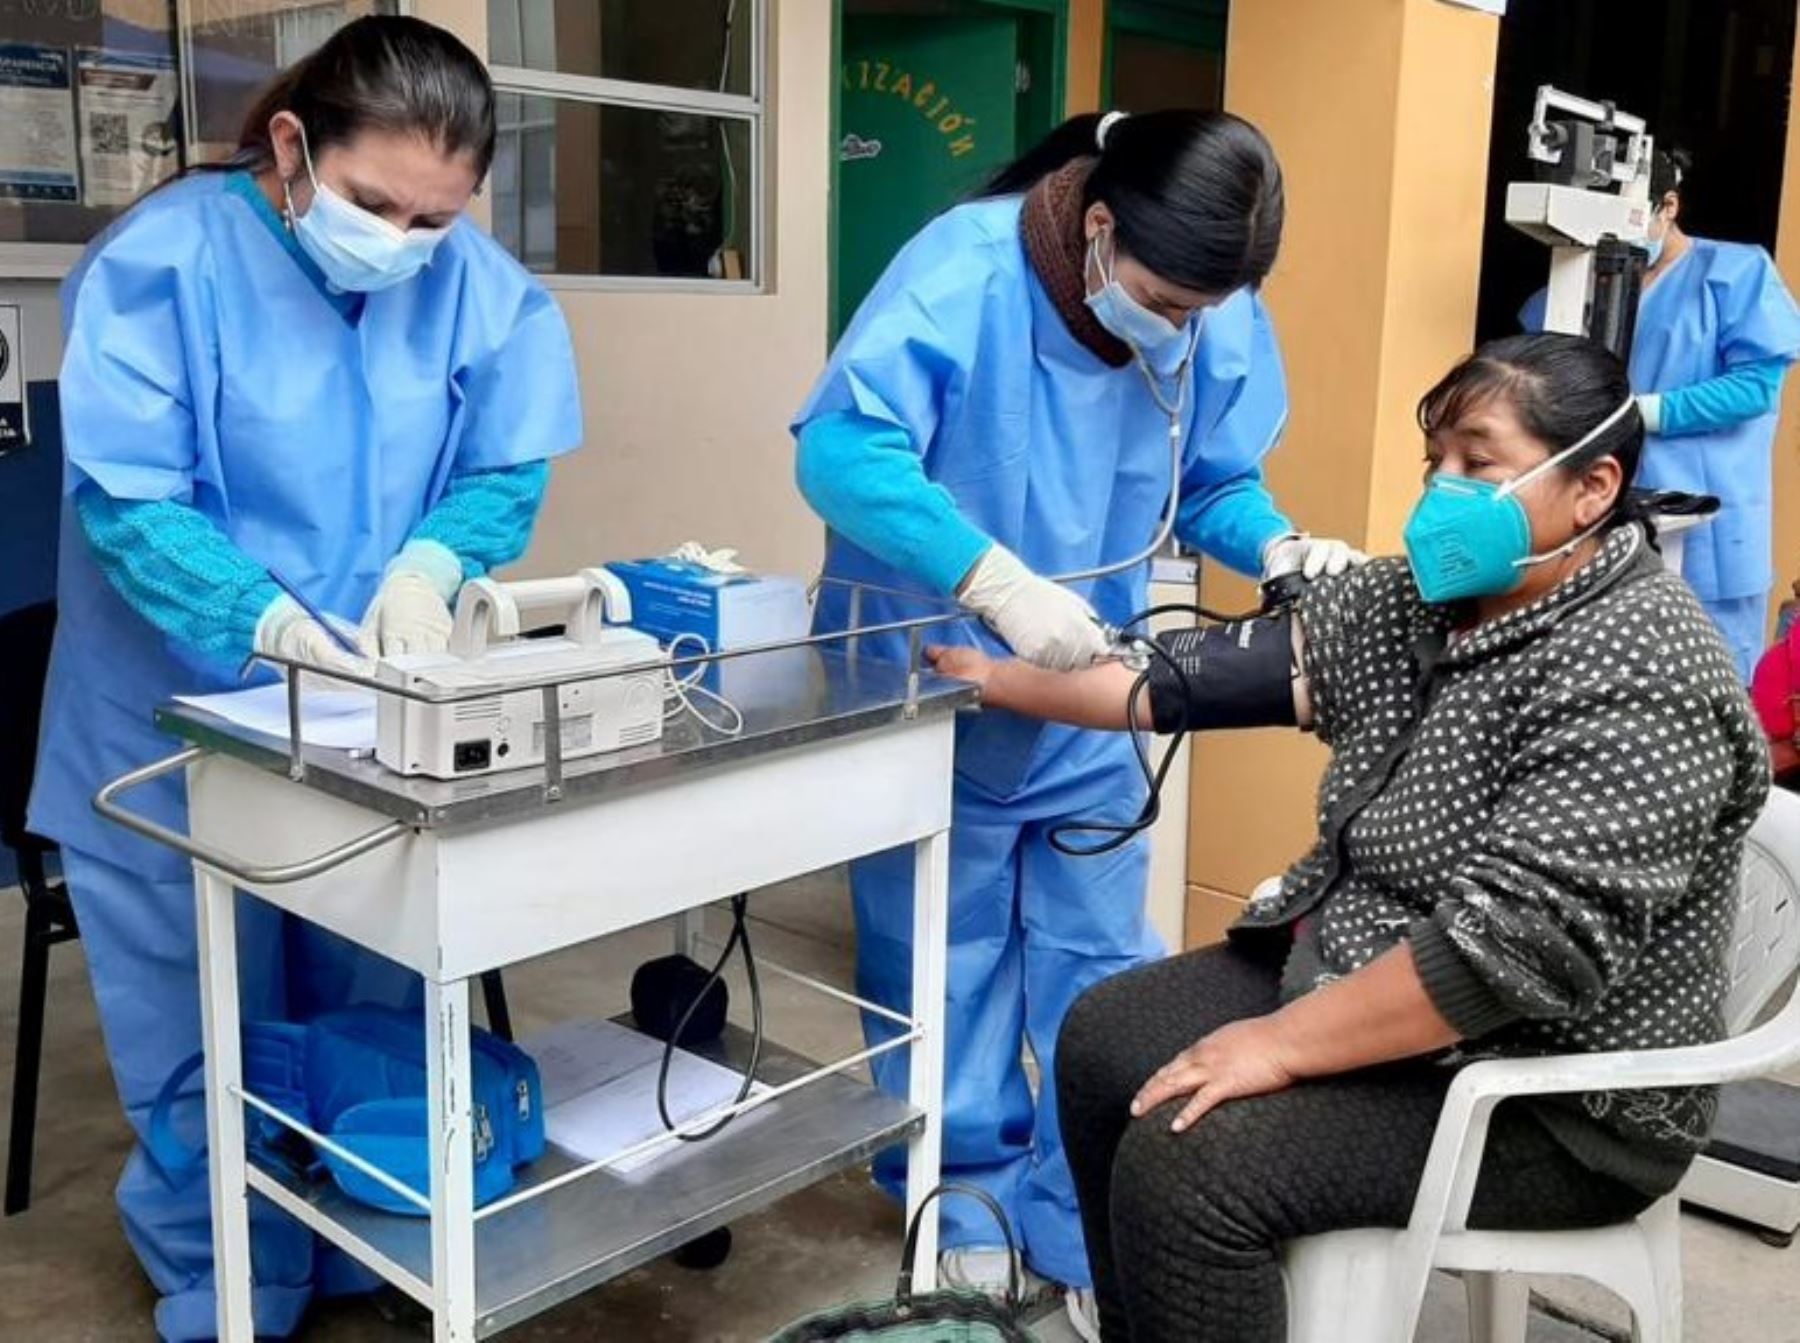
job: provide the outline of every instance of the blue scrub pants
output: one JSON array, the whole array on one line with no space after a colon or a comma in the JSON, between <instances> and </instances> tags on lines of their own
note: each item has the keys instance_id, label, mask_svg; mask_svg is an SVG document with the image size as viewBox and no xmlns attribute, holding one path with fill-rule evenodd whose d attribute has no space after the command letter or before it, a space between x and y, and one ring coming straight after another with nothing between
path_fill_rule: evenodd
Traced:
<instances>
[{"instance_id":1,"label":"blue scrub pants","mask_svg":"<svg viewBox=\"0 0 1800 1343\"><path fill-rule=\"evenodd\" d=\"M195 902L191 877L153 880L78 850L64 850L64 872L75 908L107 1049L122 1104L138 1139L115 1190L126 1236L162 1299L155 1310L158 1335L172 1343L217 1337L208 1177L205 1163L172 1184L144 1147L153 1101L175 1067L201 1048ZM407 971L241 895L238 925L244 1019L301 1019L355 1000L405 1005L420 1000L419 980ZM254 1195L251 1201L255 1328L259 1337L285 1337L295 1331L315 1288L325 1295L371 1289L374 1279L335 1251L315 1244L311 1231ZM205 1141L204 1099L197 1076L192 1090L178 1099L172 1115L176 1132L196 1148Z\"/></svg>"},{"instance_id":2,"label":"blue scrub pants","mask_svg":"<svg viewBox=\"0 0 1800 1343\"><path fill-rule=\"evenodd\" d=\"M1768 598L1765 594L1751 597L1703 601L1703 606L1721 633L1745 683L1750 683L1756 664L1769 644L1768 629Z\"/></svg>"},{"instance_id":3,"label":"blue scrub pants","mask_svg":"<svg viewBox=\"0 0 1800 1343\"><path fill-rule=\"evenodd\" d=\"M943 1179L983 1187L1005 1208L1031 1267L1048 1279L1077 1287L1091 1286L1077 1202L1058 1124L1054 1071L1055 1043L1067 1010L1091 985L1163 954L1145 919L1149 848L1142 836L1110 856L1068 857L1052 849L1047 833L1058 822L1074 818L1133 819L1145 791L1124 739L1114 738L1118 763L1000 807L959 783L951 839L949 944ZM858 982L862 995L900 1012L910 1011L913 858L910 850L898 850L853 864L851 876L858 928ZM943 1201L943 1247L996 1247L1002 1239L985 1211L965 1199ZM873 1060L877 1082L892 1094L907 1094L907 1050ZM894 1148L876 1160L876 1177L896 1197L904 1189L905 1151ZM865 1032L871 1045L897 1033L892 1024L865 1015ZM1035 1101L1021 1057L1028 1043L1042 1080Z\"/></svg>"}]
</instances>

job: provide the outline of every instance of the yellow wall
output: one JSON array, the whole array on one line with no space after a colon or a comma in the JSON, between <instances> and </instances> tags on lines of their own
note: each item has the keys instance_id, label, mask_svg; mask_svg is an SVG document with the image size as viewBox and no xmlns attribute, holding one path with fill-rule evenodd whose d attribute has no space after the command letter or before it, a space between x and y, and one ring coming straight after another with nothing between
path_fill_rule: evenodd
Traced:
<instances>
[{"instance_id":1,"label":"yellow wall","mask_svg":"<svg viewBox=\"0 0 1800 1343\"><path fill-rule=\"evenodd\" d=\"M1281 261L1266 290L1287 361L1293 410L1288 434L1268 466L1276 498L1301 527L1392 551L1419 485L1421 446L1412 418L1415 401L1470 345L1475 321L1498 20L1434 0L1375 0L1333 5L1311 0L1243 0L1233 8L1228 42L1226 104L1268 133L1284 165L1288 215ZM1190 847L1189 940L1206 940L1257 881L1291 863L1313 836L1312 792L1324 753L1317 744L1288 732L1209 737L1195 749ZM1223 606L1250 602L1250 586L1214 573L1207 580L1207 598Z\"/></svg>"},{"instance_id":2,"label":"yellow wall","mask_svg":"<svg viewBox=\"0 0 1800 1343\"><path fill-rule=\"evenodd\" d=\"M1065 107L1069 115L1098 110L1102 84L1105 41L1106 0L1069 0L1067 40L1068 50Z\"/></svg>"}]
</instances>

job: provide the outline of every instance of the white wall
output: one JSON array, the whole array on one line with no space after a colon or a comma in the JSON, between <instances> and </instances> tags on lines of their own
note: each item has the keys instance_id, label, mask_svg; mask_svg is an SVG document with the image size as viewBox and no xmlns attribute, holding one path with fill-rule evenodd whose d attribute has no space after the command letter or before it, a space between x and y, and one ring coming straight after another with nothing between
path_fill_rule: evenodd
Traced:
<instances>
[{"instance_id":1,"label":"white wall","mask_svg":"<svg viewBox=\"0 0 1800 1343\"><path fill-rule=\"evenodd\" d=\"M830 0L771 0L769 216L772 244L768 292L758 295L597 292L569 287L556 291L570 324L579 362L588 434L584 449L558 466L534 545L519 570L532 574L560 573L607 559L658 554L689 538L739 549L754 568L811 576L822 553L822 528L793 488L792 450L786 427L827 354L832 70ZM474 41L469 25L483 16L468 0L418 0L418 14L450 23Z\"/></svg>"}]
</instances>

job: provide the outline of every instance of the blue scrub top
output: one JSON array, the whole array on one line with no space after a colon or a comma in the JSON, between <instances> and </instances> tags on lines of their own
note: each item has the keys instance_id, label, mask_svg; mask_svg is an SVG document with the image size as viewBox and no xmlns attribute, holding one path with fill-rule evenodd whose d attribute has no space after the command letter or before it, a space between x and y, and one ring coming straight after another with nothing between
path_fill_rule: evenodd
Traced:
<instances>
[{"instance_id":1,"label":"blue scrub top","mask_svg":"<svg viewBox=\"0 0 1800 1343\"><path fill-rule=\"evenodd\" d=\"M1800 314L1769 253L1756 246L1694 238L1687 253L1654 281L1642 296L1630 366L1631 385L1640 395L1676 391L1716 377L1744 364L1800 357ZM1648 437L1636 483L1645 488L1716 495L1723 508L1708 524L1687 534L1683 575L1703 601L1722 601L1766 595L1773 582L1772 453L1778 416L1772 413L1716 431L1676 437L1657 435ZM1520 321L1529 330L1542 330L1546 297L1540 293L1527 303Z\"/></svg>"},{"instance_id":2,"label":"blue scrub top","mask_svg":"<svg viewBox=\"0 0 1800 1343\"><path fill-rule=\"evenodd\" d=\"M1074 339L1030 263L1020 232L1021 197L963 204L934 220L903 249L862 306L795 422L796 432L818 417L846 411L901 428L921 454L927 478L948 491L962 515L1040 574L1057 575L1121 561L1141 551L1153 537L1170 492L1169 422L1134 367L1112 368ZM1242 290L1194 319L1203 325L1185 393L1179 532L1191 545L1243 572L1257 572L1263 545L1292 526L1275 508L1262 481L1261 462L1286 426L1285 376L1269 317L1256 295ZM1092 736L989 712L964 725L957 763L964 776L1000 798L1017 792L1029 769L1096 749ZM1120 622L1146 605L1147 566L1079 586L1105 620ZM907 590L923 588L835 533L828 542L827 574ZM940 606L868 594L861 623L915 616ZM842 589L829 586L820 593L820 623L841 626L847 616ZM932 634L939 642L978 641L1003 650L975 621ZM904 657L905 640L867 641L892 657Z\"/></svg>"},{"instance_id":3,"label":"blue scrub top","mask_svg":"<svg viewBox=\"0 0 1800 1343\"><path fill-rule=\"evenodd\" d=\"M31 822L37 832L150 875L179 873L184 861L97 818L89 800L103 782L175 749L151 724L154 706L176 693L216 691L239 684L239 668L218 664L170 641L128 607L97 569L67 496L88 480L119 500L177 500L198 509L254 560L282 574L322 608L355 619L372 599L386 565L443 492L452 474L548 459L578 446L583 432L576 373L566 323L543 287L477 227L460 219L416 279L369 296L333 292L247 173L196 173L148 196L93 243L62 289L67 347L60 381L66 468L57 637ZM184 824L179 783L143 793L138 805L167 824Z\"/></svg>"}]
</instances>

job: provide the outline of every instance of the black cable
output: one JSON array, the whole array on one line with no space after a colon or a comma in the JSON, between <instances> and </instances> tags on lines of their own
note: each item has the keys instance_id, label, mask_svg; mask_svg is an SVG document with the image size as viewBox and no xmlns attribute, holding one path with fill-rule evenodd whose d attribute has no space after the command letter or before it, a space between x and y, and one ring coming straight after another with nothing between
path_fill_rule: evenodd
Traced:
<instances>
[{"instance_id":1,"label":"black cable","mask_svg":"<svg viewBox=\"0 0 1800 1343\"><path fill-rule=\"evenodd\" d=\"M682 1036L700 1005L723 976L725 967L734 951L741 948L749 987L753 1021L751 1055L739 1092L730 1104L735 1106L747 1099L754 1086L764 1044L764 1016L760 984L747 926L747 896L739 894L731 899L733 928L705 984L694 996L665 1043L659 1069L656 1096L659 1114L666 1130L675 1133L682 1142L698 1142L712 1138L729 1125L736 1115L727 1114L702 1132L681 1132L667 1106L667 1086L675 1052Z\"/></svg>"},{"instance_id":2,"label":"black cable","mask_svg":"<svg viewBox=\"0 0 1800 1343\"><path fill-rule=\"evenodd\" d=\"M1161 791L1187 734L1184 730L1173 733L1160 762L1153 769L1139 716L1139 701L1151 678L1147 668L1133 683L1127 707L1128 729L1148 795L1136 818L1126 823L1072 820L1051 827L1046 837L1054 850L1069 857L1098 857L1118 850L1154 825L1161 816ZM1258 611L1226 615L1192 603L1166 603L1138 612L1119 626L1120 635L1166 615L1186 615L1216 624L1229 624L1262 616L1291 603L1297 592L1290 586L1279 590L1265 589L1265 602ZM1190 697L1194 690L1185 668L1154 638L1132 637L1132 646L1162 660L1172 670ZM1075 835L1100 835L1108 837L1091 844L1074 843L1067 837Z\"/></svg>"},{"instance_id":3,"label":"black cable","mask_svg":"<svg viewBox=\"0 0 1800 1343\"><path fill-rule=\"evenodd\" d=\"M1068 821L1051 827L1047 834L1048 841L1057 852L1074 857L1097 857L1120 849L1138 835L1153 826L1160 817L1162 787L1185 738L1184 731L1173 734L1160 762L1153 768L1145 739L1145 732L1139 720L1139 701L1151 678L1147 669L1134 680L1127 706L1128 730L1147 791L1146 799L1136 818L1130 822ZM1136 644L1175 669L1183 684L1187 683L1185 670L1153 639ZM1071 843L1071 835L1103 835L1109 837L1090 844ZM1135 619L1126 626L1141 623Z\"/></svg>"}]
</instances>

